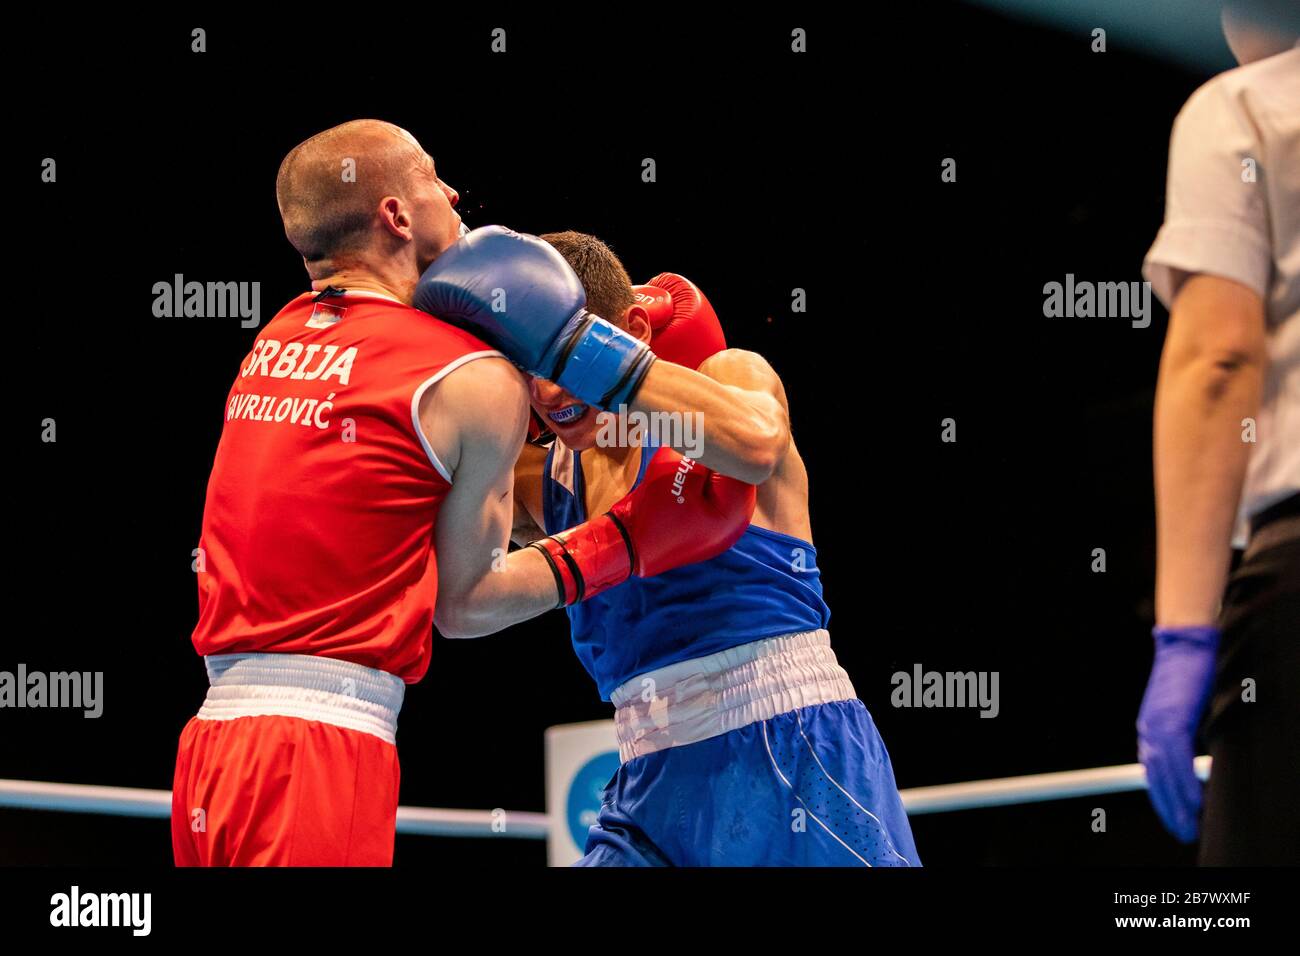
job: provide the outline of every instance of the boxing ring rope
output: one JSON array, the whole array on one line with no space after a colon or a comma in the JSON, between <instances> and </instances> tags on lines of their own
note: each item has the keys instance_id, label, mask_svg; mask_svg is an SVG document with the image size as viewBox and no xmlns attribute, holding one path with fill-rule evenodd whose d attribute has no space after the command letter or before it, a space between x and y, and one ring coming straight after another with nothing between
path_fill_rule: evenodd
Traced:
<instances>
[{"instance_id":1,"label":"boxing ring rope","mask_svg":"<svg viewBox=\"0 0 1300 956\"><path fill-rule=\"evenodd\" d=\"M904 805L909 815L946 812L1141 790L1146 789L1145 775L1140 763L1106 767L990 779L901 790ZM171 809L171 791L0 779L0 808L34 809L168 819ZM397 833L450 837L502 836L526 839L546 839L552 822L547 814L535 812L399 807L397 814ZM1201 781L1209 778L1210 758L1202 755L1195 760L1195 770Z\"/></svg>"},{"instance_id":2,"label":"boxing ring rope","mask_svg":"<svg viewBox=\"0 0 1300 956\"><path fill-rule=\"evenodd\" d=\"M1147 789L1145 774L1140 763L1081 770L1009 777L910 789L900 791L906 811L910 815L933 813L1123 792ZM1199 780L1208 780L1211 761L1210 756L1201 756L1194 759L1194 768Z\"/></svg>"}]
</instances>

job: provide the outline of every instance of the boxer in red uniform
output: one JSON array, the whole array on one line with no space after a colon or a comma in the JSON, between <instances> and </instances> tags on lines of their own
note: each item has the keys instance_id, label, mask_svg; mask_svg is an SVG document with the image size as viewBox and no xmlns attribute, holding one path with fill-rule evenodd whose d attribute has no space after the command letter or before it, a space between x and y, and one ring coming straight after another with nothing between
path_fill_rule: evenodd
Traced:
<instances>
[{"instance_id":1,"label":"boxer in red uniform","mask_svg":"<svg viewBox=\"0 0 1300 956\"><path fill-rule=\"evenodd\" d=\"M507 554L513 514L512 471L528 424L528 388L516 368L474 336L409 307L419 275L461 234L456 192L437 176L433 161L407 132L384 122L356 120L312 137L287 154L278 174L277 196L287 238L304 259L313 288L292 300L259 332L227 398L223 431L209 480L197 560L200 612L192 643L206 659L211 686L203 706L181 733L173 789L172 836L177 865L390 865L400 777L394 734L404 689L428 670L433 625L447 637L474 637L599 593L633 575L648 576L716 554L742 534L754 507L754 488L699 468L690 470L685 514L673 487L675 522L656 520L679 469L670 461L605 514L543 543Z\"/></svg>"}]
</instances>

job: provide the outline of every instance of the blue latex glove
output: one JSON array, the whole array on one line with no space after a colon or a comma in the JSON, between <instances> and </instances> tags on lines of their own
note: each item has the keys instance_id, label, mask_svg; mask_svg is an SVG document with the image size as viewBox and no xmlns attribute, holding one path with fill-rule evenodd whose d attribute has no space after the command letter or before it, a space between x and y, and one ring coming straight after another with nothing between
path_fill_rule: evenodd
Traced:
<instances>
[{"instance_id":1,"label":"blue latex glove","mask_svg":"<svg viewBox=\"0 0 1300 956\"><path fill-rule=\"evenodd\" d=\"M1150 800L1167 830L1184 843L1197 838L1203 787L1193 771L1197 730L1211 691L1220 632L1216 626L1196 627L1156 628L1153 632L1156 647L1154 661L1137 720L1139 759L1145 769Z\"/></svg>"}]
</instances>

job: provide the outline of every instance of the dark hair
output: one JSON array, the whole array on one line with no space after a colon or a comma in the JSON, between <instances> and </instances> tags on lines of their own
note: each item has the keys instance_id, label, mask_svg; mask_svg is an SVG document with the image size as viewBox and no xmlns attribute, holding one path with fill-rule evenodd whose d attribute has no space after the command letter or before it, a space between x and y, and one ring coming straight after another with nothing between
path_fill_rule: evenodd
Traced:
<instances>
[{"instance_id":1,"label":"dark hair","mask_svg":"<svg viewBox=\"0 0 1300 956\"><path fill-rule=\"evenodd\" d=\"M576 273L586 292L588 310L620 327L625 327L624 313L634 302L632 283L622 263L608 245L594 236L574 231L564 231L545 234L540 237L558 250Z\"/></svg>"}]
</instances>

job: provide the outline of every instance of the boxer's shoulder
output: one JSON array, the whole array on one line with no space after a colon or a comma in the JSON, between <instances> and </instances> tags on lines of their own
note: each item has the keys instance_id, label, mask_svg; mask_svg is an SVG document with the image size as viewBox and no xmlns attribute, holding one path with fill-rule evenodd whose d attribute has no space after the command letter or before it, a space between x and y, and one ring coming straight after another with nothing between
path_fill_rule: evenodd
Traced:
<instances>
[{"instance_id":1,"label":"boxer's shoulder","mask_svg":"<svg viewBox=\"0 0 1300 956\"><path fill-rule=\"evenodd\" d=\"M476 417L491 417L516 400L527 404L527 385L520 371L500 354L488 350L488 354L480 355L477 360L457 365L439 377L436 389L430 389L428 395L441 395L441 401Z\"/></svg>"},{"instance_id":2,"label":"boxer's shoulder","mask_svg":"<svg viewBox=\"0 0 1300 956\"><path fill-rule=\"evenodd\" d=\"M712 355L699 366L700 373L723 384L754 391L767 392L777 397L784 403L785 399L784 387L778 374L765 357L758 353L741 349L729 348Z\"/></svg>"},{"instance_id":3,"label":"boxer's shoulder","mask_svg":"<svg viewBox=\"0 0 1300 956\"><path fill-rule=\"evenodd\" d=\"M703 361L699 367L702 374L709 374L709 370L721 373L729 371L755 371L775 373L767 359L759 353L737 348L728 348L715 353Z\"/></svg>"},{"instance_id":4,"label":"boxer's shoulder","mask_svg":"<svg viewBox=\"0 0 1300 956\"><path fill-rule=\"evenodd\" d=\"M420 394L415 411L416 423L439 470L449 482L459 473L467 455L478 474L495 474L497 469L508 475L523 443L528 421L528 390L521 373L502 356L492 353L450 368Z\"/></svg>"}]
</instances>

